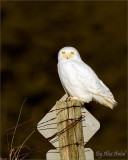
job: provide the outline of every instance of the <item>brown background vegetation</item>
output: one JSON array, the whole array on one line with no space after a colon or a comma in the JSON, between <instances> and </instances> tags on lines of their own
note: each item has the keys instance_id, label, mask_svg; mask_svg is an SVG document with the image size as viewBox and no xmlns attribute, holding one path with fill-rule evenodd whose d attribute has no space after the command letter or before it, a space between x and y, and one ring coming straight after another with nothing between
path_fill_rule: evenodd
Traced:
<instances>
[{"instance_id":1,"label":"brown background vegetation","mask_svg":"<svg viewBox=\"0 0 128 160\"><path fill-rule=\"evenodd\" d=\"M79 51L83 60L92 67L99 77L111 90L119 105L113 110L92 102L85 107L98 119L101 124L101 128L91 140L87 143L86 148L90 147L95 153L95 158L99 158L96 155L96 151L100 151L103 152L109 150L112 152L117 151L121 152L126 150L126 120L127 108L126 103L127 99L126 92L126 57L127 53L126 34L126 2L117 1L113 2L90 1L73 2L31 1L27 2L23 1L19 2L13 1L3 1L1 9L2 17L2 21L1 25L2 29L2 52L1 71L2 79L1 89L2 95L1 100L2 130L5 130L15 125L16 123L21 105L25 97L28 97L23 109L22 115L20 121L22 123L32 118L37 118L29 124L19 127L16 134L13 146L17 146L21 144L26 137L31 131L25 129L36 127L36 125L44 115L48 112L58 99L64 95L64 91L58 77L57 70L57 54L60 49L65 46L73 46ZM45 155L48 150L53 147L37 131L28 141L26 145L30 147L31 149L39 145L42 141L45 145L41 146L42 152L30 154L29 159L45 159ZM2 157L7 157L8 155L7 139L6 134L2 134ZM126 156L120 157L111 157L107 156L103 159L126 159ZM27 152L27 149L23 148L22 153ZM9 134L9 140L13 136Z\"/></svg>"}]
</instances>

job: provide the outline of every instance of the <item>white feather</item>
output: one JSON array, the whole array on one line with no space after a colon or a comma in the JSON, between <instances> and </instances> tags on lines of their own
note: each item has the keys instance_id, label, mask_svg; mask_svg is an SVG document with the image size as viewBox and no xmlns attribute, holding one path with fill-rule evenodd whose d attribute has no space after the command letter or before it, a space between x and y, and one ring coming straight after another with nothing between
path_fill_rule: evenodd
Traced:
<instances>
[{"instance_id":1,"label":"white feather","mask_svg":"<svg viewBox=\"0 0 128 160\"><path fill-rule=\"evenodd\" d=\"M117 103L114 99L114 98L108 87L102 82L91 68L81 60L80 56L78 52L75 48L71 47L64 47L59 51L58 58L58 71L60 79L64 89L69 95L70 96L83 102L88 103L93 100L97 101L99 103L109 107L112 109ZM72 56L71 54L70 56L71 52L75 53ZM63 56L62 52L66 52L64 54Z\"/></svg>"}]
</instances>

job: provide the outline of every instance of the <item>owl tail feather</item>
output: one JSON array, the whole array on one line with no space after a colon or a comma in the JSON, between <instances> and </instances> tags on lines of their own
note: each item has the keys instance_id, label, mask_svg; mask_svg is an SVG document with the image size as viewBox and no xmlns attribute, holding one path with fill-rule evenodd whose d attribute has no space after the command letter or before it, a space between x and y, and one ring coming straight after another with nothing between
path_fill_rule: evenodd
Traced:
<instances>
[{"instance_id":1,"label":"owl tail feather","mask_svg":"<svg viewBox=\"0 0 128 160\"><path fill-rule=\"evenodd\" d=\"M95 95L93 97L94 100L102 105L103 105L112 109L114 109L115 106L116 108L117 103L112 97L112 99L107 97L103 97Z\"/></svg>"}]
</instances>

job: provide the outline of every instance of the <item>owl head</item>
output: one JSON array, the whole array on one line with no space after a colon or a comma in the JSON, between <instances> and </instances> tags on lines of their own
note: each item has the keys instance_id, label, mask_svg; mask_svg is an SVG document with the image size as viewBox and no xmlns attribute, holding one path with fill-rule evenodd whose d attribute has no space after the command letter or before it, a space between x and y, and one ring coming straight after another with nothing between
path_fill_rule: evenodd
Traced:
<instances>
[{"instance_id":1,"label":"owl head","mask_svg":"<svg viewBox=\"0 0 128 160\"><path fill-rule=\"evenodd\" d=\"M65 47L61 49L58 54L58 61L77 61L81 60L79 53L75 48L71 47Z\"/></svg>"}]
</instances>

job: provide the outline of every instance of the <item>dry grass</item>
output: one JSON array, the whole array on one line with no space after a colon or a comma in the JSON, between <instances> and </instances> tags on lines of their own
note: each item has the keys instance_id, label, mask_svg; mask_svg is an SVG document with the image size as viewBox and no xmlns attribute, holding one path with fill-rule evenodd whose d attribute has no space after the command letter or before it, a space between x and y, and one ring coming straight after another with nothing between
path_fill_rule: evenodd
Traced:
<instances>
[{"instance_id":1,"label":"dry grass","mask_svg":"<svg viewBox=\"0 0 128 160\"><path fill-rule=\"evenodd\" d=\"M8 158L0 158L1 159L6 159L13 160L22 159L26 158L29 154L29 152L24 154L22 158L19 158L23 155L20 155L21 150L25 147L30 151L32 150L26 145L25 144L28 139L32 136L35 131L36 130L31 131L31 132L25 139L18 147L14 147L13 145L15 138L16 132L18 127L20 127L20 126L25 124L31 121L32 121L32 119L21 124L19 124L19 122L20 120L23 107L27 99L28 98L25 98L21 106L17 121L15 126L7 130L6 129L7 138L7 142L9 154L7 157ZM11 144L9 144L8 133L10 130L11 130L14 129L13 135L11 139Z\"/></svg>"}]
</instances>

